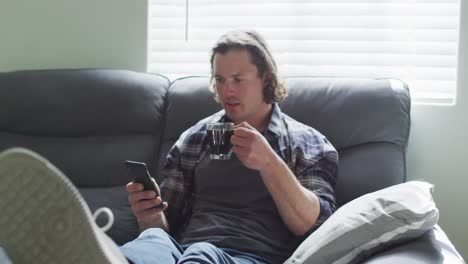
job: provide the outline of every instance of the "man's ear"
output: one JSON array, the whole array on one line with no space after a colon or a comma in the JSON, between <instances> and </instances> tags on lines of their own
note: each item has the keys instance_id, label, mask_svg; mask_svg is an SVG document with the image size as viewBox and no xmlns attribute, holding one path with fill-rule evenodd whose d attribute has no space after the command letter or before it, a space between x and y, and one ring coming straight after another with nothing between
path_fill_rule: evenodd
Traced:
<instances>
[{"instance_id":1,"label":"man's ear","mask_svg":"<svg viewBox=\"0 0 468 264\"><path fill-rule=\"evenodd\" d=\"M267 96L267 86L269 85L269 81L270 77L269 74L265 73L264 73L262 77L263 94L263 100L267 103L271 103L267 100L265 99L269 96Z\"/></svg>"},{"instance_id":2,"label":"man's ear","mask_svg":"<svg viewBox=\"0 0 468 264\"><path fill-rule=\"evenodd\" d=\"M262 77L262 82L264 89L266 86L267 85L268 85L269 78L270 78L269 74L265 72Z\"/></svg>"}]
</instances>

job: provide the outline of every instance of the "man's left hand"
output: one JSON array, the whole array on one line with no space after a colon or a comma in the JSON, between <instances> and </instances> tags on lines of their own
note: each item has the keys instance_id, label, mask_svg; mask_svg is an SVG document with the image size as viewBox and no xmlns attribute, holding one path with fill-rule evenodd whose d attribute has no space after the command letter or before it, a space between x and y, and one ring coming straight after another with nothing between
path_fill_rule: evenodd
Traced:
<instances>
[{"instance_id":1,"label":"man's left hand","mask_svg":"<svg viewBox=\"0 0 468 264\"><path fill-rule=\"evenodd\" d=\"M271 162L272 158L275 154L273 150L263 135L253 127L246 122L242 122L234 127L234 134L231 138L231 142L233 145L233 151L237 156L240 161L248 168L256 170L261 171Z\"/></svg>"}]
</instances>

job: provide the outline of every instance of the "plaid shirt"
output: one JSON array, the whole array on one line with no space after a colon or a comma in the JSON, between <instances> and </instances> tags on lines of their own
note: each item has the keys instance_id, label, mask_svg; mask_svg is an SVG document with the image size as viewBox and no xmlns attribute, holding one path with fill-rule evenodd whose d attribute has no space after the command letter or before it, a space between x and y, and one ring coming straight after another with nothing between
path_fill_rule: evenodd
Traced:
<instances>
[{"instance_id":1,"label":"plaid shirt","mask_svg":"<svg viewBox=\"0 0 468 264\"><path fill-rule=\"evenodd\" d=\"M308 233L316 229L335 211L336 205L334 191L337 174L338 156L337 152L324 136L312 128L296 121L282 112L277 104L274 104L269 123L264 135L274 151L283 159L297 178L301 185L315 193L319 199L320 205L320 215L315 225ZM164 180L161 185L161 191L163 199L168 202L169 206L165 212L168 219L172 235L177 235L188 222L191 214L194 197L194 189L193 185L196 167L208 152L209 148L207 138L207 123L229 121L222 110L202 120L184 132L168 153L166 164L162 172Z\"/></svg>"}]
</instances>

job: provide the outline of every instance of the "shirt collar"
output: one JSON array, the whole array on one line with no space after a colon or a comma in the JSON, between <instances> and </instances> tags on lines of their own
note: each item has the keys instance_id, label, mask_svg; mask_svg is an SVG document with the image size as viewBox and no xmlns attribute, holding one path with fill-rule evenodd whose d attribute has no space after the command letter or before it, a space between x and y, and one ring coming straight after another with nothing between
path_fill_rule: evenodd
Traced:
<instances>
[{"instance_id":1,"label":"shirt collar","mask_svg":"<svg viewBox=\"0 0 468 264\"><path fill-rule=\"evenodd\" d=\"M267 132L271 133L273 135L278 137L284 134L285 128L283 120L283 115L281 110L278 104L274 103L269 123L267 128Z\"/></svg>"}]
</instances>

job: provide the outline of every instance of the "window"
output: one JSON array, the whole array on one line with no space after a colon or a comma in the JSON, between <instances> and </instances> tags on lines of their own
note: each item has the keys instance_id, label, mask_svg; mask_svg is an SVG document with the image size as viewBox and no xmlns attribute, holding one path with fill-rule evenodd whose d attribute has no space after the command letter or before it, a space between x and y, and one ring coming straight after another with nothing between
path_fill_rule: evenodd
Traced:
<instances>
[{"instance_id":1,"label":"window","mask_svg":"<svg viewBox=\"0 0 468 264\"><path fill-rule=\"evenodd\" d=\"M458 0L288 0L150 0L149 19L148 71L164 74L172 78L188 75L209 75L209 52L216 39L231 28L251 28L260 32L267 40L278 64L280 73L283 77L292 76L323 76L389 78L401 79L409 85L413 99L419 101L452 102L455 96L456 88L459 13L460 5Z\"/></svg>"}]
</instances>

